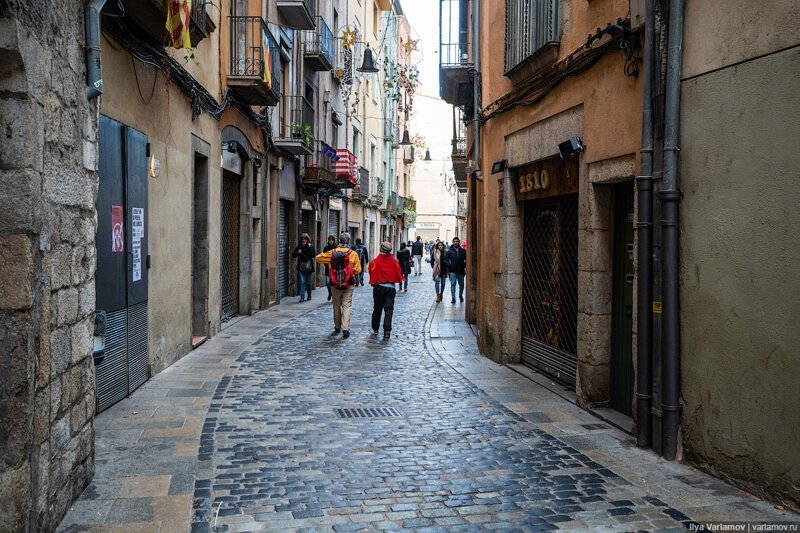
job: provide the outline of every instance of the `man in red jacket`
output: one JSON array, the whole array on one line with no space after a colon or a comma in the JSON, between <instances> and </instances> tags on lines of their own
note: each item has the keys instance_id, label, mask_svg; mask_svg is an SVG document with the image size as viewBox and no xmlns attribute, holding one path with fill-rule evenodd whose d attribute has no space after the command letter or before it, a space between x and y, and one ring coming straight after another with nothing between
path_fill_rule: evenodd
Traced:
<instances>
[{"instance_id":1,"label":"man in red jacket","mask_svg":"<svg viewBox=\"0 0 800 533\"><path fill-rule=\"evenodd\" d=\"M388 340L390 336L394 304L396 293L395 284L400 283L404 279L399 262L392 254L392 244L384 241L380 246L380 253L369 264L370 283L373 287L374 308L372 316L372 327L374 334L378 335L382 311L384 314L384 339Z\"/></svg>"}]
</instances>

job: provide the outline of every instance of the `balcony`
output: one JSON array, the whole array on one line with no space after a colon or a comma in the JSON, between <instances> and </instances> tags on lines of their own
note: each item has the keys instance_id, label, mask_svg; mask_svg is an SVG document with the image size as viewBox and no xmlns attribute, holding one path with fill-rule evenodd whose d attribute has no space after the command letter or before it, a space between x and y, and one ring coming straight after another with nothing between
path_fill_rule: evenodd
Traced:
<instances>
[{"instance_id":1,"label":"balcony","mask_svg":"<svg viewBox=\"0 0 800 533\"><path fill-rule=\"evenodd\" d=\"M123 0L125 14L142 32L142 36L153 43L162 46L169 40L169 33L166 28L165 23L167 15L167 0ZM190 14L190 28L191 44L194 48L198 43L211 34L216 28L211 17L208 15L206 7L210 0L194 0Z\"/></svg>"},{"instance_id":2,"label":"balcony","mask_svg":"<svg viewBox=\"0 0 800 533\"><path fill-rule=\"evenodd\" d=\"M315 143L315 114L314 109L304 97L298 96L283 96L280 106L280 126L274 137L274 145L296 156L307 156L313 154Z\"/></svg>"},{"instance_id":3,"label":"balcony","mask_svg":"<svg viewBox=\"0 0 800 533\"><path fill-rule=\"evenodd\" d=\"M336 175L336 186L342 189L348 189L355 188L359 181L359 169L356 156L350 150L344 149L337 149L336 152L338 159L334 164L334 171Z\"/></svg>"},{"instance_id":4,"label":"balcony","mask_svg":"<svg viewBox=\"0 0 800 533\"><path fill-rule=\"evenodd\" d=\"M407 197L406 199L405 197L405 206L407 210L414 212L416 212L416 201L415 199L411 197Z\"/></svg>"},{"instance_id":5,"label":"balcony","mask_svg":"<svg viewBox=\"0 0 800 533\"><path fill-rule=\"evenodd\" d=\"M316 29L312 30L304 31L302 36L303 42L303 50L306 64L315 71L328 71L333 68L334 54L334 42L333 33L325 22L323 18L318 16Z\"/></svg>"},{"instance_id":6,"label":"balcony","mask_svg":"<svg viewBox=\"0 0 800 533\"><path fill-rule=\"evenodd\" d=\"M337 180L333 167L333 161L320 150L315 158L309 158L304 173L302 182L304 186L308 186L314 188L334 188ZM320 142L321 147L326 147L332 151L331 147L324 143Z\"/></svg>"},{"instance_id":7,"label":"balcony","mask_svg":"<svg viewBox=\"0 0 800 533\"><path fill-rule=\"evenodd\" d=\"M384 184L383 180L379 179L376 182L376 186L371 198L372 203L377 207L382 207L384 202L384 197L385 193L384 188Z\"/></svg>"},{"instance_id":8,"label":"balcony","mask_svg":"<svg viewBox=\"0 0 800 533\"><path fill-rule=\"evenodd\" d=\"M412 164L415 160L415 146L411 145L412 146L404 147L403 152L404 152L403 159L404 164Z\"/></svg>"},{"instance_id":9,"label":"balcony","mask_svg":"<svg viewBox=\"0 0 800 533\"><path fill-rule=\"evenodd\" d=\"M316 0L277 0L278 11L285 21L286 25L292 28L300 30L310 30L314 29L316 10L315 8Z\"/></svg>"},{"instance_id":10,"label":"balcony","mask_svg":"<svg viewBox=\"0 0 800 533\"><path fill-rule=\"evenodd\" d=\"M451 105L458 106L471 105L473 96L473 83L471 75L473 64L471 59L469 21L469 0L440 0L440 28L439 73L440 97Z\"/></svg>"},{"instance_id":11,"label":"balcony","mask_svg":"<svg viewBox=\"0 0 800 533\"><path fill-rule=\"evenodd\" d=\"M466 161L466 139L463 137L458 137L453 139L452 140L452 151L451 156L455 178L459 191L466 192L467 188Z\"/></svg>"},{"instance_id":12,"label":"balcony","mask_svg":"<svg viewBox=\"0 0 800 533\"><path fill-rule=\"evenodd\" d=\"M396 208L397 214L402 216L404 213L406 206L406 198L402 196L397 196L397 204L395 208Z\"/></svg>"},{"instance_id":13,"label":"balcony","mask_svg":"<svg viewBox=\"0 0 800 533\"><path fill-rule=\"evenodd\" d=\"M390 118L384 119L383 138L384 141L392 141L393 143L397 142L397 130L394 121Z\"/></svg>"},{"instance_id":14,"label":"balcony","mask_svg":"<svg viewBox=\"0 0 800 533\"><path fill-rule=\"evenodd\" d=\"M227 85L241 101L250 105L273 106L278 103L281 91L281 74L280 52L276 41L262 18L254 16L233 16L229 18L230 28L230 58Z\"/></svg>"},{"instance_id":15,"label":"balcony","mask_svg":"<svg viewBox=\"0 0 800 533\"><path fill-rule=\"evenodd\" d=\"M370 196L369 191L370 178L368 170L363 167L359 167L359 182L353 190L353 198L363 203L368 201Z\"/></svg>"}]
</instances>

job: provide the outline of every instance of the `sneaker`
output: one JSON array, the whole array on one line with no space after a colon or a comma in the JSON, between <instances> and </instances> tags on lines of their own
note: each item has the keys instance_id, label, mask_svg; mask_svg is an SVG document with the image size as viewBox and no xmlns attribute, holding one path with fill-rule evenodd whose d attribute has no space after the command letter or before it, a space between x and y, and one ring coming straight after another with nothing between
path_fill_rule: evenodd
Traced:
<instances>
[{"instance_id":1,"label":"sneaker","mask_svg":"<svg viewBox=\"0 0 800 533\"><path fill-rule=\"evenodd\" d=\"M409 290L406 288L405 287L404 292L407 292Z\"/></svg>"},{"instance_id":2,"label":"sneaker","mask_svg":"<svg viewBox=\"0 0 800 533\"><path fill-rule=\"evenodd\" d=\"M334 337L340 334L340 329L335 329L332 334L330 335Z\"/></svg>"},{"instance_id":3,"label":"sneaker","mask_svg":"<svg viewBox=\"0 0 800 533\"><path fill-rule=\"evenodd\" d=\"M347 337L348 339L350 335L350 331L348 330L343 330L343 332L342 337L346 339Z\"/></svg>"},{"instance_id":4,"label":"sneaker","mask_svg":"<svg viewBox=\"0 0 800 533\"><path fill-rule=\"evenodd\" d=\"M455 304L456 302L456 300L454 298L451 300L451 304Z\"/></svg>"},{"instance_id":5,"label":"sneaker","mask_svg":"<svg viewBox=\"0 0 800 533\"><path fill-rule=\"evenodd\" d=\"M380 334L379 333L379 330L373 330L373 334L376 335Z\"/></svg>"},{"instance_id":6,"label":"sneaker","mask_svg":"<svg viewBox=\"0 0 800 533\"><path fill-rule=\"evenodd\" d=\"M463 304L464 300L463 296L461 296L460 294L459 298L461 303L462 302Z\"/></svg>"},{"instance_id":7,"label":"sneaker","mask_svg":"<svg viewBox=\"0 0 800 533\"><path fill-rule=\"evenodd\" d=\"M390 338L390 332L384 332L383 339L385 340L389 340Z\"/></svg>"},{"instance_id":8,"label":"sneaker","mask_svg":"<svg viewBox=\"0 0 800 533\"><path fill-rule=\"evenodd\" d=\"M327 301L331 301L332 300L332 296L330 293L327 298Z\"/></svg>"},{"instance_id":9,"label":"sneaker","mask_svg":"<svg viewBox=\"0 0 800 533\"><path fill-rule=\"evenodd\" d=\"M305 301L304 298L300 298L299 302L301 303Z\"/></svg>"}]
</instances>

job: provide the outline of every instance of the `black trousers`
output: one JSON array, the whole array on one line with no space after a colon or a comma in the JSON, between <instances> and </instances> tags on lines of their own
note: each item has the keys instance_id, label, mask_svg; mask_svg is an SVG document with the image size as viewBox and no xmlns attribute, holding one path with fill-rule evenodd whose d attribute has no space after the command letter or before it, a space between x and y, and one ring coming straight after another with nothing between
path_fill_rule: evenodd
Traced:
<instances>
[{"instance_id":1,"label":"black trousers","mask_svg":"<svg viewBox=\"0 0 800 533\"><path fill-rule=\"evenodd\" d=\"M384 332L391 332L392 326L392 319L396 293L396 289L377 285L373 286L374 307L372 317L372 328L375 332L379 329L381 317L381 314L384 313Z\"/></svg>"}]
</instances>

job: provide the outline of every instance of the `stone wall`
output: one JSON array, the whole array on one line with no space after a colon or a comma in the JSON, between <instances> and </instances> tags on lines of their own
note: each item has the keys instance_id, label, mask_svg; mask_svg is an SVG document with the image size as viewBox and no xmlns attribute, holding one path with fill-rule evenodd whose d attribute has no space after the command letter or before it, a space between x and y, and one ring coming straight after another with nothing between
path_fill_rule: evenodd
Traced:
<instances>
[{"instance_id":1,"label":"stone wall","mask_svg":"<svg viewBox=\"0 0 800 533\"><path fill-rule=\"evenodd\" d=\"M94 305L96 158L96 108L86 101L83 53L83 3L64 0L0 3L0 229L0 448L0 528L6 531L53 531L68 507L90 481L94 470L93 417L95 409L94 369L91 355Z\"/></svg>"}]
</instances>

